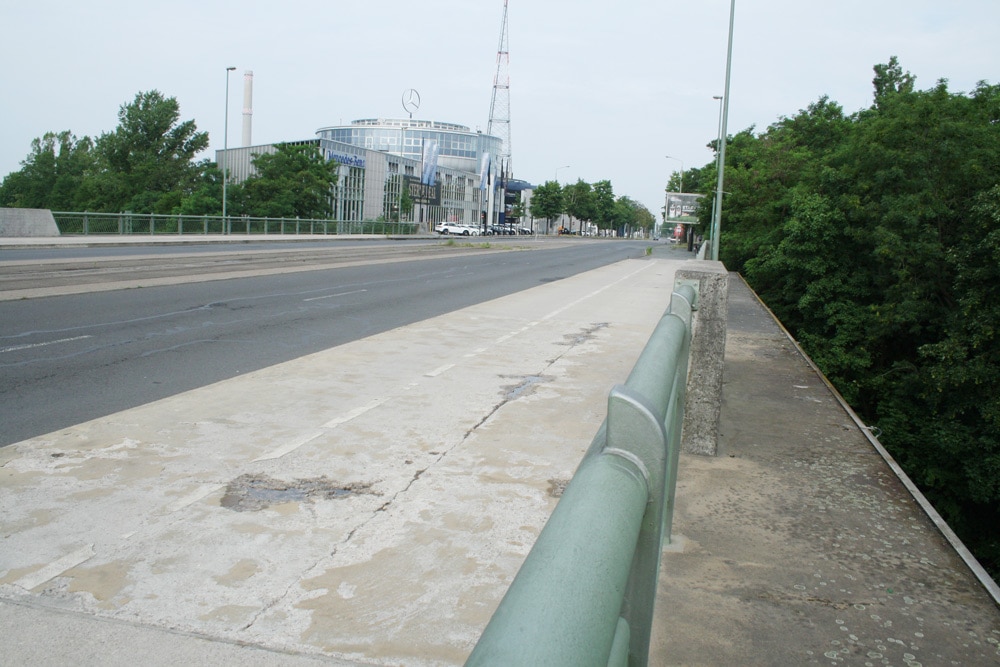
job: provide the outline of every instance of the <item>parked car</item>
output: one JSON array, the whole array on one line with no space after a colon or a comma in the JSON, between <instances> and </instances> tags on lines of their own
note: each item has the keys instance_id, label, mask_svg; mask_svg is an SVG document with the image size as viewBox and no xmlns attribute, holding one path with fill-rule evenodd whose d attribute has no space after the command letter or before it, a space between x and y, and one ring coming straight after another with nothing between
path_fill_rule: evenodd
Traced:
<instances>
[{"instance_id":1,"label":"parked car","mask_svg":"<svg viewBox=\"0 0 1000 667\"><path fill-rule=\"evenodd\" d=\"M465 236L476 236L480 235L480 230L476 227L455 223L443 222L437 224L434 229L440 234L458 235Z\"/></svg>"}]
</instances>

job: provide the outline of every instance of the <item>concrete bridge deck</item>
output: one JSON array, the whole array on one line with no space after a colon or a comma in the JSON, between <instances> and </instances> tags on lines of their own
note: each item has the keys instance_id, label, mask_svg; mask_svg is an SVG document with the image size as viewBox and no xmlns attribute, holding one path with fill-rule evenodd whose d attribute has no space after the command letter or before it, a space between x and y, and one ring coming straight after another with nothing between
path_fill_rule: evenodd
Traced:
<instances>
[{"instance_id":1,"label":"concrete bridge deck","mask_svg":"<svg viewBox=\"0 0 1000 667\"><path fill-rule=\"evenodd\" d=\"M0 654L12 664L454 665L463 663L604 417L607 390L626 376L668 301L677 262L654 256L620 263L0 449ZM866 435L753 295L735 277L731 283L719 457L681 456L673 542L664 553L651 665L992 665L1000 662L1000 608L909 493Z\"/></svg>"}]
</instances>

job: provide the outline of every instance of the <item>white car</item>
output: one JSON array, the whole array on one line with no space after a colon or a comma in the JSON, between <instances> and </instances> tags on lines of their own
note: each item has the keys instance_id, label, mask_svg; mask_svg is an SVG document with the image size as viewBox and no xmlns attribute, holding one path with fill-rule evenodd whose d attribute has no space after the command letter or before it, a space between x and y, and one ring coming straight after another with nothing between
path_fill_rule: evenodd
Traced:
<instances>
[{"instance_id":1,"label":"white car","mask_svg":"<svg viewBox=\"0 0 1000 667\"><path fill-rule=\"evenodd\" d=\"M481 234L479 228L455 223L443 222L437 224L434 229L437 232L441 234L446 234L468 236L477 236Z\"/></svg>"}]
</instances>

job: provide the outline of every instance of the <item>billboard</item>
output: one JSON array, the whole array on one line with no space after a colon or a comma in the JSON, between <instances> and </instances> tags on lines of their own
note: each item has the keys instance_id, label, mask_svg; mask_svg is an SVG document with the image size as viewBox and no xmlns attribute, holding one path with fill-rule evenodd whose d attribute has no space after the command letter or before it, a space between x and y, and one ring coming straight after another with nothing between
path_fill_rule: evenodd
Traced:
<instances>
[{"instance_id":1,"label":"billboard","mask_svg":"<svg viewBox=\"0 0 1000 667\"><path fill-rule=\"evenodd\" d=\"M677 193L667 192L664 213L664 221L677 221L693 223L697 223L697 212L700 205L705 196L700 194L684 193Z\"/></svg>"},{"instance_id":2,"label":"billboard","mask_svg":"<svg viewBox=\"0 0 1000 667\"><path fill-rule=\"evenodd\" d=\"M414 204L425 205L432 205L437 206L441 204L441 192L440 183L436 183L429 185L421 182L421 179L414 176L407 176L403 175L403 181L404 187L409 195Z\"/></svg>"}]
</instances>

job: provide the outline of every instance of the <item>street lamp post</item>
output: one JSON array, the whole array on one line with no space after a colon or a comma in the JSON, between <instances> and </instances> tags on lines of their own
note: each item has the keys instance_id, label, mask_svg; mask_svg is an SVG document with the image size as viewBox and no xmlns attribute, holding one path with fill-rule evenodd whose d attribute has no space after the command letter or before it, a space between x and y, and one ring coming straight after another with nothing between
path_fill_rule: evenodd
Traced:
<instances>
[{"instance_id":1,"label":"street lamp post","mask_svg":"<svg viewBox=\"0 0 1000 667\"><path fill-rule=\"evenodd\" d=\"M223 181L222 211L223 223L223 233L226 233L227 223L227 168L228 132L228 126L229 76L230 72L236 69L234 65L226 68L226 83L224 133L224 145L222 165Z\"/></svg>"},{"instance_id":2,"label":"street lamp post","mask_svg":"<svg viewBox=\"0 0 1000 667\"><path fill-rule=\"evenodd\" d=\"M572 165L566 165L556 168L555 173L555 181L558 186L559 184L558 172L563 169L570 168ZM547 220L546 229L546 235L550 232L548 225L548 221Z\"/></svg>"},{"instance_id":3,"label":"street lamp post","mask_svg":"<svg viewBox=\"0 0 1000 667\"><path fill-rule=\"evenodd\" d=\"M729 101L730 103L730 85L735 7L735 0L731 0L731 6L728 43L725 88L723 95L722 105L723 109L720 130L719 165L716 195L715 218L713 222L712 247L712 254L711 259L719 261L719 238L721 234L721 224L722 196L724 181L724 174L726 141Z\"/></svg>"},{"instance_id":4,"label":"street lamp post","mask_svg":"<svg viewBox=\"0 0 1000 667\"><path fill-rule=\"evenodd\" d=\"M719 101L719 114L716 152L717 156L716 161L717 175L721 169L720 154L722 142L722 104L723 96L713 96L713 99ZM714 232L715 219L717 206L721 197L721 192L716 192L716 196L713 199L713 203L712 212L710 220L710 233Z\"/></svg>"}]
</instances>

